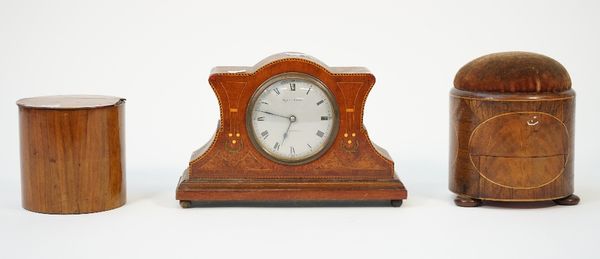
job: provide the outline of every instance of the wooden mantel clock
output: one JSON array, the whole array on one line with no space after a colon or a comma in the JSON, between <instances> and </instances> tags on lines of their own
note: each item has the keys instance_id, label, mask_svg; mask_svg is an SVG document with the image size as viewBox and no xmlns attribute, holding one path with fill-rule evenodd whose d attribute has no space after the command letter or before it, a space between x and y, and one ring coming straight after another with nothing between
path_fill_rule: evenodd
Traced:
<instances>
[{"instance_id":1,"label":"wooden mantel clock","mask_svg":"<svg viewBox=\"0 0 600 259\"><path fill-rule=\"evenodd\" d=\"M175 197L183 208L191 207L193 201L263 201L390 201L392 206L398 207L407 196L407 191L395 174L393 161L386 151L371 142L363 123L363 110L366 98L376 79L365 67L329 67L316 59L300 53L283 53L268 57L253 67L216 67L211 72L209 82L218 98L221 116L216 133L210 141L192 154L189 166L180 178Z\"/></svg>"}]
</instances>

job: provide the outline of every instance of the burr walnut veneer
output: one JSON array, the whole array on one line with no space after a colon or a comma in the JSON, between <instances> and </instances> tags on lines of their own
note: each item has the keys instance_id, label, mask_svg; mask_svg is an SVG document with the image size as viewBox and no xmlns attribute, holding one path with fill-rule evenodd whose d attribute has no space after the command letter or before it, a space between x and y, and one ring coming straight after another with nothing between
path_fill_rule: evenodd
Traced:
<instances>
[{"instance_id":1,"label":"burr walnut veneer","mask_svg":"<svg viewBox=\"0 0 600 259\"><path fill-rule=\"evenodd\" d=\"M449 189L458 195L455 201L458 206L479 206L482 200L513 201L533 201L554 200L557 204L573 205L578 203L579 198L573 194L573 165L574 151L573 144L575 101L575 93L571 88L571 81L568 73L560 63L546 56L524 52L509 52L487 55L474 60L460 69L455 78L454 85L450 95L451 131Z\"/></svg>"},{"instance_id":2,"label":"burr walnut veneer","mask_svg":"<svg viewBox=\"0 0 600 259\"><path fill-rule=\"evenodd\" d=\"M253 67L216 67L211 72L209 82L219 101L221 116L215 135L208 143L192 154L188 167L181 177L177 189L176 196L182 207L189 207L192 201L392 201L392 206L399 206L407 196L406 190L394 173L394 163L386 151L372 143L363 124L363 110L367 96L375 82L375 78L367 69L359 67L329 67L314 58L298 53L284 53L269 57ZM338 113L331 118L336 120L331 143L317 158L301 164L279 163L258 150L249 129L249 108L252 98L262 85L270 79L290 73L307 76L321 83L331 96Z\"/></svg>"},{"instance_id":3,"label":"burr walnut veneer","mask_svg":"<svg viewBox=\"0 0 600 259\"><path fill-rule=\"evenodd\" d=\"M22 204L25 209L36 212L56 214L73 214L103 211L119 207L125 203L125 166L124 133L124 99L115 97L99 96L48 96L22 99L17 102L19 108L22 190Z\"/></svg>"}]
</instances>

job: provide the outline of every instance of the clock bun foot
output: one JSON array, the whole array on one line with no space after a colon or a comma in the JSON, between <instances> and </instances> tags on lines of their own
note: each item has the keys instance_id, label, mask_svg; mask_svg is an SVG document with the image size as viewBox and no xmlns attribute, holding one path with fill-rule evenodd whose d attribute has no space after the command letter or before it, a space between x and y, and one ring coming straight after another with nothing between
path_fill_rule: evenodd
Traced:
<instances>
[{"instance_id":1,"label":"clock bun foot","mask_svg":"<svg viewBox=\"0 0 600 259\"><path fill-rule=\"evenodd\" d=\"M400 207L402 205L403 201L404 200L391 200L390 204L391 204L392 207Z\"/></svg>"},{"instance_id":2,"label":"clock bun foot","mask_svg":"<svg viewBox=\"0 0 600 259\"><path fill-rule=\"evenodd\" d=\"M566 197L559 199L553 200L555 204L569 206L576 205L579 203L580 199L577 195L573 194Z\"/></svg>"},{"instance_id":3,"label":"clock bun foot","mask_svg":"<svg viewBox=\"0 0 600 259\"><path fill-rule=\"evenodd\" d=\"M191 201L187 200L183 200L179 201L180 206L183 208L190 208L191 206Z\"/></svg>"},{"instance_id":4,"label":"clock bun foot","mask_svg":"<svg viewBox=\"0 0 600 259\"><path fill-rule=\"evenodd\" d=\"M455 204L460 207L478 207L482 205L482 201L480 199L476 199L465 196L459 195L454 199Z\"/></svg>"}]
</instances>

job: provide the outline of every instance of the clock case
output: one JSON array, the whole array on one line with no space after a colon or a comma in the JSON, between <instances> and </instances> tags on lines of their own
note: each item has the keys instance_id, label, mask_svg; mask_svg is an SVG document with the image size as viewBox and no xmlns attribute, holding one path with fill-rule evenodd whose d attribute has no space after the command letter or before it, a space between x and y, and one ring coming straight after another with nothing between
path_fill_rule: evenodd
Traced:
<instances>
[{"instance_id":1,"label":"clock case","mask_svg":"<svg viewBox=\"0 0 600 259\"><path fill-rule=\"evenodd\" d=\"M329 67L315 58L299 53L283 53L268 57L253 67L216 67L211 71L209 82L218 99L220 107L220 119L216 132L210 141L192 154L188 167L180 178L176 192L176 197L182 207L190 207L192 201L390 201L392 206L400 206L407 197L407 191L395 173L393 161L387 151L371 142L363 123L363 111L367 95L375 83L375 77L364 67ZM285 73L305 74L320 80L331 92L339 110L337 134L333 138L333 144L319 157L311 162L299 165L292 165L275 162L264 156L253 144L247 127L246 116L251 98L255 92L266 80Z\"/></svg>"}]
</instances>

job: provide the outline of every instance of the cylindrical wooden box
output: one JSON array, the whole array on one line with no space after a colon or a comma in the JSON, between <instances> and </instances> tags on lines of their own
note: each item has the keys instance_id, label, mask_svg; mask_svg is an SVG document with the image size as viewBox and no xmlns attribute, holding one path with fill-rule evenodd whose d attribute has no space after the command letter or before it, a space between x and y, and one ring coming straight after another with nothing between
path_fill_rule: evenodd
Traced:
<instances>
[{"instance_id":1,"label":"cylindrical wooden box","mask_svg":"<svg viewBox=\"0 0 600 259\"><path fill-rule=\"evenodd\" d=\"M74 214L104 211L122 206L126 201L125 181L124 98L101 96L48 96L22 99L16 102L19 108L21 160L22 204L25 209L35 212L57 214Z\"/></svg>"},{"instance_id":2,"label":"cylindrical wooden box","mask_svg":"<svg viewBox=\"0 0 600 259\"><path fill-rule=\"evenodd\" d=\"M575 93L571 88L571 81L568 73L560 63L546 56L525 52L507 52L488 55L471 61L459 70L454 81L455 88L451 90L450 99L451 132L449 189L458 195L454 202L460 206L479 206L482 200L509 201L537 201L552 200L561 205L575 205L580 199L574 195L573 170Z\"/></svg>"}]
</instances>

